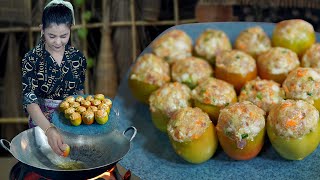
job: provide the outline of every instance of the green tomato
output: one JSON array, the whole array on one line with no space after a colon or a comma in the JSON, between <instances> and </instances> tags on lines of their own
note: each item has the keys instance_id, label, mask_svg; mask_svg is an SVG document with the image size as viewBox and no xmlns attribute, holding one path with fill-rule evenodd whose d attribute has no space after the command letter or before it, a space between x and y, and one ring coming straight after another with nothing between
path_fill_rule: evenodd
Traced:
<instances>
[{"instance_id":1,"label":"green tomato","mask_svg":"<svg viewBox=\"0 0 320 180\"><path fill-rule=\"evenodd\" d=\"M225 132L218 130L217 133L220 144L224 152L231 158L237 160L248 160L253 158L257 156L260 152L264 144L265 134L265 128L264 128L253 138L252 142L251 140L246 140L245 146L242 149L238 147L238 144L236 140L230 138Z\"/></svg>"},{"instance_id":2,"label":"green tomato","mask_svg":"<svg viewBox=\"0 0 320 180\"><path fill-rule=\"evenodd\" d=\"M310 30L306 30L311 24L303 20L293 19L291 20L285 20L278 23L277 24L273 32L272 37L272 45L286 48L290 49L295 52L301 57L306 50L311 47L311 45L315 43L316 39L316 37L315 32ZM287 29L286 28L291 30L283 31L283 29ZM299 31L299 33L295 33L295 31Z\"/></svg>"},{"instance_id":3,"label":"green tomato","mask_svg":"<svg viewBox=\"0 0 320 180\"><path fill-rule=\"evenodd\" d=\"M314 104L313 105L320 113L320 98L316 98L318 99L314 99Z\"/></svg>"},{"instance_id":4,"label":"green tomato","mask_svg":"<svg viewBox=\"0 0 320 180\"><path fill-rule=\"evenodd\" d=\"M173 148L177 154L185 160L191 163L197 164L202 163L208 160L213 156L216 151L218 145L218 141L214 125L211 122L209 126L206 130L198 139L193 140L189 142L178 142L174 140L173 140L170 135L169 138Z\"/></svg>"},{"instance_id":5,"label":"green tomato","mask_svg":"<svg viewBox=\"0 0 320 180\"><path fill-rule=\"evenodd\" d=\"M138 80L133 79L129 79L128 81L129 85L129 89L130 88L132 93L135 98L141 102L148 104L149 104L149 97L151 93L159 88L159 86L151 84L146 83Z\"/></svg>"},{"instance_id":6,"label":"green tomato","mask_svg":"<svg viewBox=\"0 0 320 180\"><path fill-rule=\"evenodd\" d=\"M318 123L318 125L315 131L311 132L308 134L300 138L289 138L278 136L274 133L274 129L267 122L267 133L271 143L273 147L279 154L282 157L289 160L301 160L308 156L309 155L317 148L319 143L319 139L320 123Z\"/></svg>"},{"instance_id":7,"label":"green tomato","mask_svg":"<svg viewBox=\"0 0 320 180\"><path fill-rule=\"evenodd\" d=\"M221 107L216 106L208 104L201 103L200 101L196 100L194 102L194 106L199 108L208 114L212 122L213 122L216 126L219 115Z\"/></svg>"},{"instance_id":8,"label":"green tomato","mask_svg":"<svg viewBox=\"0 0 320 180\"><path fill-rule=\"evenodd\" d=\"M106 117L95 117L95 121L99 124L103 125L103 124L107 123L108 119L108 116L104 116Z\"/></svg>"},{"instance_id":9,"label":"green tomato","mask_svg":"<svg viewBox=\"0 0 320 180\"><path fill-rule=\"evenodd\" d=\"M170 118L169 116L164 113L160 111L154 111L156 112L151 112L151 116L152 120L153 123L156 128L163 132L167 132L167 124Z\"/></svg>"},{"instance_id":10,"label":"green tomato","mask_svg":"<svg viewBox=\"0 0 320 180\"><path fill-rule=\"evenodd\" d=\"M226 106L218 107L220 106L213 106L215 105L201 103L200 101L196 100L194 100L194 106L199 108L201 109L208 114L211 120L214 124L215 126L217 123L220 112L220 109ZM235 97L232 101L231 103L237 102L237 97Z\"/></svg>"},{"instance_id":11,"label":"green tomato","mask_svg":"<svg viewBox=\"0 0 320 180\"><path fill-rule=\"evenodd\" d=\"M195 57L198 57L203 59L207 61L213 66L215 66L215 64L216 56L214 56L208 59L206 56L199 55L195 50L193 53Z\"/></svg>"},{"instance_id":12,"label":"green tomato","mask_svg":"<svg viewBox=\"0 0 320 180\"><path fill-rule=\"evenodd\" d=\"M191 89L195 88L197 86L197 82L194 82L190 76L189 78L181 82L181 83L185 84Z\"/></svg>"}]
</instances>

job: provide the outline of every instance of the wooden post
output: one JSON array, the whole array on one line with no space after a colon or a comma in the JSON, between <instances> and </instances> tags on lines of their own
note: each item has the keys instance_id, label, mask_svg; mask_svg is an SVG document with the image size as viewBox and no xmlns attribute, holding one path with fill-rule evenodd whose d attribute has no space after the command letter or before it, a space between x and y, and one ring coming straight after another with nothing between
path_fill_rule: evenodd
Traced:
<instances>
[{"instance_id":1,"label":"wooden post","mask_svg":"<svg viewBox=\"0 0 320 180\"><path fill-rule=\"evenodd\" d=\"M109 24L110 24L110 10L111 0L104 0L103 2L102 0L102 5L103 25L101 35L101 41L99 55L95 69L96 84L95 87L95 93L101 93L111 98L114 98L117 92L118 83L117 76L117 69L115 61L113 57L112 43L111 38L111 32Z\"/></svg>"},{"instance_id":2,"label":"wooden post","mask_svg":"<svg viewBox=\"0 0 320 180\"><path fill-rule=\"evenodd\" d=\"M89 86L90 79L89 72L87 69L85 76L86 76L85 85L85 92L86 94L90 94L90 87L89 89L90 85ZM86 26L86 21L83 15L85 11L85 5L84 2L81 8L81 24L84 29ZM83 42L83 51L82 49L83 55L87 58L88 58L87 41L87 39L84 39Z\"/></svg>"},{"instance_id":3,"label":"wooden post","mask_svg":"<svg viewBox=\"0 0 320 180\"><path fill-rule=\"evenodd\" d=\"M136 34L136 29L135 12L135 2L134 0L130 0L130 5L131 21L132 24L131 25L132 32L131 30L132 38L132 57L133 61L136 59L137 55L137 51Z\"/></svg>"},{"instance_id":4,"label":"wooden post","mask_svg":"<svg viewBox=\"0 0 320 180\"><path fill-rule=\"evenodd\" d=\"M179 23L179 7L178 0L175 0L173 1L174 5L173 3L174 7L174 17L175 25L178 25Z\"/></svg>"},{"instance_id":5,"label":"wooden post","mask_svg":"<svg viewBox=\"0 0 320 180\"><path fill-rule=\"evenodd\" d=\"M31 28L28 28L28 33L29 39L28 37L29 43L29 49L32 49L34 45L33 31L32 33Z\"/></svg>"}]
</instances>

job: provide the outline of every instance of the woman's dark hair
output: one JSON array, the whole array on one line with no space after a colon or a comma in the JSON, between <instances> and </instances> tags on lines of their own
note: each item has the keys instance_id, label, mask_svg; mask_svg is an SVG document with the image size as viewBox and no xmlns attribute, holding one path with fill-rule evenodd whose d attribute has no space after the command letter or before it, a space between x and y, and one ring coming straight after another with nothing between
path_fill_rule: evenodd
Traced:
<instances>
[{"instance_id":1,"label":"woman's dark hair","mask_svg":"<svg viewBox=\"0 0 320 180\"><path fill-rule=\"evenodd\" d=\"M48 27L52 23L56 23L57 25L62 24L67 24L70 28L73 23L73 17L72 12L69 8L62 4L54 4L47 7L43 10L42 21L42 28L44 29Z\"/></svg>"}]
</instances>

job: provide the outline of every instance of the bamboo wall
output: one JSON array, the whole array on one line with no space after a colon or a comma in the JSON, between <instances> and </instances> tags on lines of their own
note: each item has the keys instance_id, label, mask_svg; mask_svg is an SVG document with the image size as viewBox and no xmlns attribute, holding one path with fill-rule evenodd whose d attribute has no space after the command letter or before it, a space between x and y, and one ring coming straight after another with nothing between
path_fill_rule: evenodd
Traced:
<instances>
[{"instance_id":1,"label":"bamboo wall","mask_svg":"<svg viewBox=\"0 0 320 180\"><path fill-rule=\"evenodd\" d=\"M131 41L132 51L127 53L130 54L132 61L134 61L138 55L137 44L138 39L137 30L138 27L149 26L172 26L180 24L197 22L195 19L180 19L179 12L179 0L172 0L173 6L173 10L174 18L170 20L156 20L154 19L150 21L146 20L136 20L136 8L137 4L136 0L128 0L130 5L130 14L131 18L127 21L111 21L107 23L108 28L126 27L130 27L131 31ZM12 27L6 27L0 28L0 33L6 33L4 34L15 33L27 33L28 45L29 49L33 48L37 42L35 39L37 38L36 34L40 33L40 28L37 26L24 26L22 27L16 26ZM80 24L78 24L72 27L72 31L75 31L81 28L94 29L101 29L101 31L105 30L106 22L102 20L99 22L91 23L87 23L82 19ZM0 117L0 124L23 124L27 123L27 118L22 116L23 117ZM86 57L88 51L87 42L83 40L82 45L82 49L80 49ZM85 91L89 93L94 93L90 88L88 84L86 84ZM105 6L105 2L111 0L101 0L101 7ZM106 8L101 8L101 15ZM91 80L92 77L87 77L87 82ZM79 9L83 12L85 11L84 7ZM0 89L4 91L3 86ZM0 84L0 86L4 84Z\"/></svg>"}]
</instances>

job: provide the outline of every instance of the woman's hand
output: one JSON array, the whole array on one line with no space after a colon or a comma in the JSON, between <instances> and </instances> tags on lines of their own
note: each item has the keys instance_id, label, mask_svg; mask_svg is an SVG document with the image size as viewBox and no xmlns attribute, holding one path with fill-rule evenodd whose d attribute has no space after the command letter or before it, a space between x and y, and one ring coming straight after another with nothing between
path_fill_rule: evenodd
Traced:
<instances>
[{"instance_id":1,"label":"woman's hand","mask_svg":"<svg viewBox=\"0 0 320 180\"><path fill-rule=\"evenodd\" d=\"M63 155L63 151L65 150L65 146L63 145L64 143L62 142L64 142L63 138L60 134L56 128L51 128L49 129L48 129L46 134L48 139L48 142L52 149L55 153L61 156Z\"/></svg>"}]
</instances>

